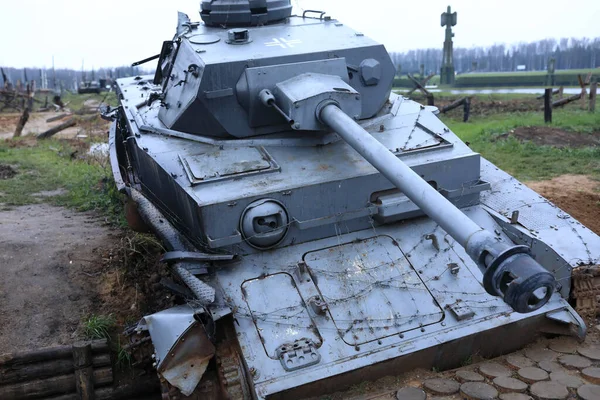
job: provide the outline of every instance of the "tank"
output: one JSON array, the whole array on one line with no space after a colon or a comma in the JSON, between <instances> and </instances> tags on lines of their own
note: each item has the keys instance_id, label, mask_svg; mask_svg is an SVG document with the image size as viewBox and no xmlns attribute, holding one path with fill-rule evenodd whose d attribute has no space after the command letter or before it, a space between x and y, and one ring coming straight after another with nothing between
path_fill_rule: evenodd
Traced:
<instances>
[{"instance_id":1,"label":"tank","mask_svg":"<svg viewBox=\"0 0 600 400\"><path fill-rule=\"evenodd\" d=\"M104 114L114 121L110 130L110 157L116 184L129 197L130 222L148 224L165 243L164 259L174 279L170 286L183 301L176 306L144 317L130 332L151 337L153 362L168 398L191 397L245 399L298 398L339 390L360 381L419 367L445 369L457 366L473 355L494 356L520 348L541 334L585 336L586 325L569 304L572 268L599 263L600 238L563 211L473 151L439 120L436 107L424 106L391 92L395 69L384 46L317 10L293 16L290 0L215 0L201 2L200 23L180 13L174 39L163 42L155 75L118 79L120 106Z\"/></svg>"}]
</instances>

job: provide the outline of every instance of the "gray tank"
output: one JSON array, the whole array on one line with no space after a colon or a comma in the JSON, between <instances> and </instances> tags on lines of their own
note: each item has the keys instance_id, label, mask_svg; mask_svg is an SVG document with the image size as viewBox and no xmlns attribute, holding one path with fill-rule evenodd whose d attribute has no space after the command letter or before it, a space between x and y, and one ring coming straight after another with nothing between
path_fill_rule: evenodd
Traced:
<instances>
[{"instance_id":1,"label":"gray tank","mask_svg":"<svg viewBox=\"0 0 600 400\"><path fill-rule=\"evenodd\" d=\"M144 221L161 237L168 251L164 257L176 282L170 286L186 300L181 305L144 317L134 331L151 336L154 365L170 397L190 396L239 399L296 398L339 390L357 382L418 367L454 368L473 354L492 356L518 349L542 333L585 336L586 325L569 304L572 267L597 264L600 256L600 238L564 212L474 152L438 119L436 108L421 105L391 92L395 69L384 46L317 11L305 11L302 16L292 16L290 0L214 0L201 2L201 24L180 13L175 38L163 43L155 76L119 79L120 106L105 116L114 119L110 132L111 163L118 188L129 196Z\"/></svg>"}]
</instances>

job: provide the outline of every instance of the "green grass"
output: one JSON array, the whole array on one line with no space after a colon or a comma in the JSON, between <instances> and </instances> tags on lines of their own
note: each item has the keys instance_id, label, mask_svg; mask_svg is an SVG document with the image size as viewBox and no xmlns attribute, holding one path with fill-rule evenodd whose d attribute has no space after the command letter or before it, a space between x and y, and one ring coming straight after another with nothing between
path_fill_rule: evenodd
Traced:
<instances>
[{"instance_id":1,"label":"green grass","mask_svg":"<svg viewBox=\"0 0 600 400\"><path fill-rule=\"evenodd\" d=\"M561 149L548 146L539 146L529 142L521 142L512 138L500 140L494 140L500 135L520 126L544 126L543 115L540 111L523 113L498 114L485 117L474 117L467 124L458 119L443 117L444 122L464 141L469 142L470 147L481 154L502 169L510 173L521 180L535 180L546 179L565 174L586 174L596 178L600 178L600 148L596 147L580 148L565 148ZM552 126L584 135L600 131L600 113L593 114L585 111L566 109L554 111Z\"/></svg>"},{"instance_id":2,"label":"green grass","mask_svg":"<svg viewBox=\"0 0 600 400\"><path fill-rule=\"evenodd\" d=\"M66 106L72 110L78 110L82 108L85 101L92 99L101 102L107 103L113 106L117 106L117 100L115 92L103 92L99 94L92 93L88 94L79 94L68 92L63 92L61 98L64 103L68 103Z\"/></svg>"},{"instance_id":3,"label":"green grass","mask_svg":"<svg viewBox=\"0 0 600 400\"><path fill-rule=\"evenodd\" d=\"M121 344L121 337L119 336L115 351L116 351L117 357L116 364L119 368L124 369L130 369L132 366L132 362L133 362L131 353Z\"/></svg>"},{"instance_id":4,"label":"green grass","mask_svg":"<svg viewBox=\"0 0 600 400\"><path fill-rule=\"evenodd\" d=\"M123 224L122 200L114 184L108 160L103 157L86 157L87 147L74 147L68 142L54 139L39 141L33 146L28 146L26 140L22 140L0 142L0 163L12 166L18 172L13 178L0 180L0 202L7 206L15 206L43 202L48 202L55 205L70 207L82 211L95 210L105 213L112 222ZM61 194L51 197L34 196L35 193L63 189Z\"/></svg>"},{"instance_id":5,"label":"green grass","mask_svg":"<svg viewBox=\"0 0 600 400\"><path fill-rule=\"evenodd\" d=\"M511 87L534 87L545 86L547 83L547 71L524 71L502 72L483 72L465 73L457 75L454 88L500 87L504 88ZM555 73L555 86L572 86L579 87L577 75L581 75L584 80L590 72L596 80L600 79L600 68L590 69L557 70ZM413 84L406 75L394 78L394 87L403 88L412 88ZM439 85L439 75L434 75L427 84L429 85ZM421 80L420 76L415 76L416 80Z\"/></svg>"},{"instance_id":6,"label":"green grass","mask_svg":"<svg viewBox=\"0 0 600 400\"><path fill-rule=\"evenodd\" d=\"M90 340L101 339L105 339L110 342L111 336L111 331L116 325L116 320L112 314L107 315L93 315L86 319L83 324L83 334L85 338Z\"/></svg>"},{"instance_id":7,"label":"green grass","mask_svg":"<svg viewBox=\"0 0 600 400\"><path fill-rule=\"evenodd\" d=\"M459 76L484 77L494 77L498 76L505 77L532 76L546 76L548 71L522 71L500 72L477 72L459 75ZM596 69L589 68L587 69L581 69L559 70L555 70L555 75L565 75L580 74L585 77L589 72L596 73L600 73L600 70L596 68Z\"/></svg>"},{"instance_id":8,"label":"green grass","mask_svg":"<svg viewBox=\"0 0 600 400\"><path fill-rule=\"evenodd\" d=\"M454 93L448 90L433 93L435 102L454 101L467 96L473 99L477 99L483 101L503 101L519 99L520 100L529 100L534 99L537 95L529 93L461 93L461 91L478 90L470 88L453 88ZM409 97L421 103L426 103L426 97L422 95L420 91L416 90ZM405 88L398 88L394 90L394 93L402 95L406 95L409 89ZM543 89L539 89L539 94L542 94Z\"/></svg>"}]
</instances>

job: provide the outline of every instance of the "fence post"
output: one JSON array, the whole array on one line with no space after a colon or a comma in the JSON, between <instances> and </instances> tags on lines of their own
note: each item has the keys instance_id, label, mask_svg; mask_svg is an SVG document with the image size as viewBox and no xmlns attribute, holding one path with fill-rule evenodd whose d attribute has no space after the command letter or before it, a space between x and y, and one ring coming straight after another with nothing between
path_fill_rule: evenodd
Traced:
<instances>
[{"instance_id":1,"label":"fence post","mask_svg":"<svg viewBox=\"0 0 600 400\"><path fill-rule=\"evenodd\" d=\"M75 343L72 348L76 387L77 399L82 400L95 400L94 385L94 375L92 361L92 355L91 344L87 343Z\"/></svg>"},{"instance_id":2,"label":"fence post","mask_svg":"<svg viewBox=\"0 0 600 400\"><path fill-rule=\"evenodd\" d=\"M589 104L589 111L591 112L595 112L595 108L597 91L597 87L598 83L595 81L593 82L592 82L590 87Z\"/></svg>"},{"instance_id":3,"label":"fence post","mask_svg":"<svg viewBox=\"0 0 600 400\"><path fill-rule=\"evenodd\" d=\"M545 123L551 123L552 121L552 88L547 88L545 89L544 98L544 119Z\"/></svg>"},{"instance_id":4,"label":"fence post","mask_svg":"<svg viewBox=\"0 0 600 400\"><path fill-rule=\"evenodd\" d=\"M466 97L464 100L463 105L463 122L467 122L469 118L470 114L470 109L471 99L470 97Z\"/></svg>"},{"instance_id":5,"label":"fence post","mask_svg":"<svg viewBox=\"0 0 600 400\"><path fill-rule=\"evenodd\" d=\"M427 104L430 106L434 106L434 95L431 93L430 92L427 96Z\"/></svg>"}]
</instances>

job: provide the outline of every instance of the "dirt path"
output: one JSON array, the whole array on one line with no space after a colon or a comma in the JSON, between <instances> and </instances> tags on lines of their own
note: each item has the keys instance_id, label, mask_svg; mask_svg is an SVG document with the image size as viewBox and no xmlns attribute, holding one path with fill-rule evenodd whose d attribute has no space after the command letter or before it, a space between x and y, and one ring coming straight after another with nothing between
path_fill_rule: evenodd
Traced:
<instances>
[{"instance_id":1,"label":"dirt path","mask_svg":"<svg viewBox=\"0 0 600 400\"><path fill-rule=\"evenodd\" d=\"M61 112L32 112L22 132L22 136L34 136L49 129L57 126L74 117L82 117L72 115L67 111ZM108 130L108 123L98 118L90 121L79 121L77 125L66 129L56 134L54 138L75 138L79 135L86 137L96 135L104 135ZM12 138L17 124L21 115L20 113L2 113L0 116L0 140ZM64 113L64 117L55 121L47 122L47 119L57 116ZM95 102L90 104L97 106Z\"/></svg>"},{"instance_id":2,"label":"dirt path","mask_svg":"<svg viewBox=\"0 0 600 400\"><path fill-rule=\"evenodd\" d=\"M0 211L0 331L0 353L46 346L71 343L77 335L77 329L81 320L96 308L95 278L99 273L102 255L99 249L108 248L118 240L98 218L89 213L80 213L44 204L35 204Z\"/></svg>"}]
</instances>

